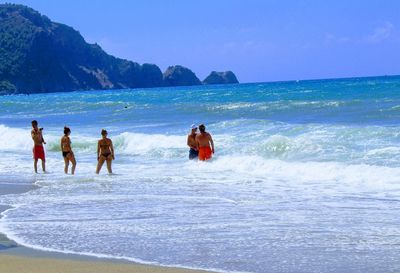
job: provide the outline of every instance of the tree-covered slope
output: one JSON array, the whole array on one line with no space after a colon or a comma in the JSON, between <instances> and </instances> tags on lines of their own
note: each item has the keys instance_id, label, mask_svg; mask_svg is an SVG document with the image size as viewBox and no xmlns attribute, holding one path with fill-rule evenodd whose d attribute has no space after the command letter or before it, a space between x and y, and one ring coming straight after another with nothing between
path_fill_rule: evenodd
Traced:
<instances>
[{"instance_id":1,"label":"tree-covered slope","mask_svg":"<svg viewBox=\"0 0 400 273\"><path fill-rule=\"evenodd\" d=\"M148 64L141 65L137 63L113 57L104 52L97 44L87 44L79 32L68 26L50 21L47 17L41 15L33 9L20 5L4 4L0 6L0 88L22 92L48 92L97 89L163 86L163 76L161 71L156 65Z\"/></svg>"},{"instance_id":2,"label":"tree-covered slope","mask_svg":"<svg viewBox=\"0 0 400 273\"><path fill-rule=\"evenodd\" d=\"M99 45L87 43L78 31L66 25L53 22L47 17L28 7L22 5L8 4L0 4L0 94L17 93L52 92L82 90L171 86L194 85L202 84L190 69L180 66L171 67L163 74L159 67L153 64L140 64L112 56L103 51Z\"/></svg>"}]
</instances>

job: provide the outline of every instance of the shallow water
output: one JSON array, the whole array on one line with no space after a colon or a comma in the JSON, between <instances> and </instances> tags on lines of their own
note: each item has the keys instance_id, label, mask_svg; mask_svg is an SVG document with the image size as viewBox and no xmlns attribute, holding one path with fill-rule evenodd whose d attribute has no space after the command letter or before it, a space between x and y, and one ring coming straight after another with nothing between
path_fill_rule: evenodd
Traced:
<instances>
[{"instance_id":1,"label":"shallow water","mask_svg":"<svg viewBox=\"0 0 400 273\"><path fill-rule=\"evenodd\" d=\"M34 179L41 188L22 194L0 196L0 204L15 206L0 221L0 230L19 243L39 248L109 257L120 257L136 261L234 272L398 272L400 268L400 217L400 145L400 77L374 78L170 88L59 93L0 97L0 134L5 140L0 148L0 174L13 180L19 177ZM186 134L191 123L205 122L216 143L216 154L212 162L200 163L187 161ZM31 119L38 119L45 132L49 174L32 175L30 127ZM116 148L115 175L94 175L96 156L96 140L102 127L108 130ZM78 161L77 176L63 176L63 161L58 147L64 124L72 128L71 140Z\"/></svg>"}]
</instances>

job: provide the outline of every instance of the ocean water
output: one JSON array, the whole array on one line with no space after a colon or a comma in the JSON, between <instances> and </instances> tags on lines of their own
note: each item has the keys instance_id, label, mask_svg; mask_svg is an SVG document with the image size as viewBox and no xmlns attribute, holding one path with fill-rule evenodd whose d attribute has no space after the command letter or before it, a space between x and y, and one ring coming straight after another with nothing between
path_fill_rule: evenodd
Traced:
<instances>
[{"instance_id":1,"label":"ocean water","mask_svg":"<svg viewBox=\"0 0 400 273\"><path fill-rule=\"evenodd\" d=\"M0 196L0 205L12 206L0 220L0 230L19 243L40 249L132 260L146 263L217 270L223 272L294 272L298 273L329 272L400 272L400 76L347 79L210 86L61 93L7 96L0 97L0 176L13 181L33 180L38 189L25 193ZM216 154L210 163L187 161L186 136L192 123L205 123L215 142ZM37 119L45 132L48 174L33 175L30 132L31 119ZM96 142L103 127L107 129L116 149L116 159L113 164L115 175L107 175L104 167L100 175L95 175L96 159ZM75 176L64 175L59 143L64 125L70 125L72 145L78 163Z\"/></svg>"}]
</instances>

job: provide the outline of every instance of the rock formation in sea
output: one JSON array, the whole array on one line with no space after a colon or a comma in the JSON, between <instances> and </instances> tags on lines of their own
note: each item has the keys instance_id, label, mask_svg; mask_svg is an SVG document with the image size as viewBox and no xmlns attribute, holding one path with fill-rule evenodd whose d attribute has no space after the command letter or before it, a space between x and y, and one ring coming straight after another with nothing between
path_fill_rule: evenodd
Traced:
<instances>
[{"instance_id":1,"label":"rock formation in sea","mask_svg":"<svg viewBox=\"0 0 400 273\"><path fill-rule=\"evenodd\" d=\"M239 83L235 75L232 71L220 72L212 71L209 76L208 76L203 80L203 84L230 84Z\"/></svg>"},{"instance_id":2,"label":"rock formation in sea","mask_svg":"<svg viewBox=\"0 0 400 273\"><path fill-rule=\"evenodd\" d=\"M186 86L197 85L201 85L201 82L193 72L189 69L185 67L178 65L174 65L176 66L171 66L167 68L163 75L164 81L165 82L167 86Z\"/></svg>"}]
</instances>

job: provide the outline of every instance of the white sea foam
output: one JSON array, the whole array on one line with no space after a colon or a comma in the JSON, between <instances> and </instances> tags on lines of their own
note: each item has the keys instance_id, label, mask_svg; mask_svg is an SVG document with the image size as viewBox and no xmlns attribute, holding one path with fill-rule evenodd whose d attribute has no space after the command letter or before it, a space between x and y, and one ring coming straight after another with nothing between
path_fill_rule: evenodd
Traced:
<instances>
[{"instance_id":1,"label":"white sea foam","mask_svg":"<svg viewBox=\"0 0 400 273\"><path fill-rule=\"evenodd\" d=\"M131 133L126 132L119 135L115 137L114 141L117 148L122 152L128 154L143 154L151 152L157 150L166 150L179 149L186 148L186 136L182 136L172 135L172 136L157 134L147 135L149 134Z\"/></svg>"},{"instance_id":2,"label":"white sea foam","mask_svg":"<svg viewBox=\"0 0 400 273\"><path fill-rule=\"evenodd\" d=\"M17 207L6 212L0 223L0 230L19 243L31 247L46 250L128 260L144 263L191 267L231 272L214 258L208 258L208 266L185 262L185 254L180 254L171 260L163 254L163 249L169 249L170 253L186 253L195 258L198 253L223 253L223 249L230 249L232 257L224 257L224 261L235 261L242 255L243 259L265 259L260 253L287 246L311 249L321 247L336 250L351 242L361 251L380 244L394 243L390 236L398 234L395 230L377 229L382 207L400 201L398 196L382 196L380 192L400 192L398 181L400 169L381 166L359 165L349 165L338 162L290 162L257 156L231 155L217 157L210 162L203 163L189 162L171 162L159 161L159 166L133 165L135 172L129 173L129 164L115 167L119 175L117 180L102 176L90 178L93 174L82 174L77 177L66 177L56 174L40 177L41 189L18 196L5 197L3 202ZM354 231L353 211L358 211L371 226ZM346 227L330 226L339 212ZM380 237L379 242L370 238L368 243L356 241L369 236ZM251 252L231 250L247 249L245 245L258 250L257 255ZM370 211L369 217L362 214L362 205ZM247 272L263 272L261 268L253 269ZM271 243L258 245L263 239ZM379 214L374 213L375 207L379 208ZM316 222L320 231L316 232ZM243 242L236 240L243 237ZM302 234L298 234L300 226Z\"/></svg>"},{"instance_id":3,"label":"white sea foam","mask_svg":"<svg viewBox=\"0 0 400 273\"><path fill-rule=\"evenodd\" d=\"M238 153L248 156L255 155L268 159L286 159L294 161L304 160L309 161L348 161L349 158L357 163L387 165L397 153L398 149L392 144L391 139L396 140L399 133L393 128L376 127L364 128L349 128L341 126L330 126L330 127L315 125L289 127L281 123L260 123L256 121L239 120L227 122L222 122L215 125L222 133L213 135L219 155L234 155ZM129 156L141 156L147 158L155 158L176 159L186 157L187 150L185 133L181 135L131 132L124 132L111 137L114 143L117 154ZM25 154L32 149L32 142L29 129L11 128L0 124L0 132L7 140L6 144L0 147L0 151L10 151ZM96 153L98 137L82 133L77 130L71 137L73 150L78 154L88 155ZM53 130L45 131L44 137L47 143L45 147L48 152L60 152L60 135L56 135Z\"/></svg>"},{"instance_id":4,"label":"white sea foam","mask_svg":"<svg viewBox=\"0 0 400 273\"><path fill-rule=\"evenodd\" d=\"M215 268L197 267L192 267L188 265L178 264L164 264L152 261L139 259L127 256L123 256L109 255L100 253L86 252L78 252L69 250L44 247L26 242L26 241L17 235L15 235L13 231L7 228L4 222L0 222L0 232L7 235L7 237L15 242L20 245L34 249L45 251L62 253L66 254L70 254L88 256L92 257L109 259L118 260L124 260L142 264L151 265L171 267L178 268L183 268L193 270L203 270L216 272L227 273L250 273L247 271L234 271L230 270L228 271ZM2 216L6 218L6 212L1 213Z\"/></svg>"},{"instance_id":5,"label":"white sea foam","mask_svg":"<svg viewBox=\"0 0 400 273\"><path fill-rule=\"evenodd\" d=\"M153 134L147 134L126 132L113 137L114 145L115 149L120 153L133 155L138 154L143 154L158 150L181 149L186 149L186 136ZM1 146L0 150L21 151L29 151L32 147L32 142L29 130L7 127L3 125L0 125L0 134L4 136L4 138L8 140L6 144ZM97 142L98 138L79 135L76 134L71 136L73 149L80 152L96 152ZM60 151L60 143L61 135L57 136L52 133L45 132L44 136L47 143L46 146L47 150L56 152Z\"/></svg>"},{"instance_id":6,"label":"white sea foam","mask_svg":"<svg viewBox=\"0 0 400 273\"><path fill-rule=\"evenodd\" d=\"M5 141L6 139L6 143L4 143L1 147L2 150L26 150L32 147L32 142L30 138L30 132L31 131L17 128L11 128L4 125L0 124L0 134Z\"/></svg>"},{"instance_id":7,"label":"white sea foam","mask_svg":"<svg viewBox=\"0 0 400 273\"><path fill-rule=\"evenodd\" d=\"M395 155L397 150L391 141L397 137L395 129L382 127L358 128L312 124L308 125L294 125L241 119L216 123L213 134L217 152L211 162L187 162L186 135L130 132L125 132L112 136L117 155L113 168L117 176L94 176L96 144L98 138L78 128L71 139L78 161L76 177L62 175L63 160L59 152L59 136L51 130L46 131L49 174L34 176L40 189L20 195L2 196L2 203L17 207L5 213L6 217L0 220L0 229L21 244L41 249L129 260L138 262L229 271L263 272L266 262L273 265L280 261L280 250L288 248L306 249L316 257L322 253L318 249L330 249L331 253L346 247L352 250L381 249L398 241L392 239L399 233L390 226L381 226L379 220L395 217L395 211L389 208L400 203L400 169L397 165L388 166L380 163ZM9 134L11 152L0 158L0 173L17 171L24 175L30 175L31 159L28 155L32 145L28 129L23 130L1 126L1 130ZM296 265L303 263L304 256L282 253ZM365 227L357 227L357 221L369 222ZM332 225L338 217L344 225ZM229 266L239 260L241 266ZM258 268L258 261L264 261ZM386 214L380 214L383 208Z\"/></svg>"}]
</instances>

